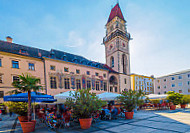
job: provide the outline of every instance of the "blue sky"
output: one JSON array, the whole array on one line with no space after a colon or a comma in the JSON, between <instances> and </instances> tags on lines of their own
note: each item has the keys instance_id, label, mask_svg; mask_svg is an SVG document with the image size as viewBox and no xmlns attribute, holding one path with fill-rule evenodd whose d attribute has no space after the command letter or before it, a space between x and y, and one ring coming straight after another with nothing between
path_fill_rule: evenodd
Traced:
<instances>
[{"instance_id":1,"label":"blue sky","mask_svg":"<svg viewBox=\"0 0 190 133\"><path fill-rule=\"evenodd\" d=\"M52 48L84 56L89 59L104 63L105 63L105 50L103 45L101 45L102 39L105 35L105 26L112 7L116 4L116 0L37 0L28 1L24 0L0 0L0 40L4 40L7 35L11 36L14 42L20 44L31 46L48 50ZM127 20L127 29L131 34L133 39L130 43L131 63L131 72L139 74L160 76L190 68L190 64L189 62L190 56L189 52L190 48L190 7L189 9L190 1L188 0L120 0L119 3L125 19Z\"/></svg>"}]
</instances>

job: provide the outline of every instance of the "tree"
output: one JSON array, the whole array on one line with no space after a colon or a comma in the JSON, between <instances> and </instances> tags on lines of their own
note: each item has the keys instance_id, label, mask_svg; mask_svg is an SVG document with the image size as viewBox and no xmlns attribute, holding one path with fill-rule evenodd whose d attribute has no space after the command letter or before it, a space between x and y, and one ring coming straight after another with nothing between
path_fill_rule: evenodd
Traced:
<instances>
[{"instance_id":1,"label":"tree","mask_svg":"<svg viewBox=\"0 0 190 133\"><path fill-rule=\"evenodd\" d=\"M31 93L32 91L36 92L40 90L43 90L43 88L40 84L39 86L40 80L40 79L35 77L31 75L26 73L26 74L19 75L19 79L18 81L14 81L12 84L14 88L17 88L14 90L10 91L10 93L18 94L19 93L28 92L28 120L31 121Z\"/></svg>"}]
</instances>

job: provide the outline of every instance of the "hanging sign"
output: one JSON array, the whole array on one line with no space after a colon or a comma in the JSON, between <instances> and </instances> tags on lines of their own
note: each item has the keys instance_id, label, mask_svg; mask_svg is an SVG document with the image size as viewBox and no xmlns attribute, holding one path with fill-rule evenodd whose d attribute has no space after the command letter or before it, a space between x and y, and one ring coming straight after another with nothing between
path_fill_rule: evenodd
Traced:
<instances>
[{"instance_id":1,"label":"hanging sign","mask_svg":"<svg viewBox=\"0 0 190 133\"><path fill-rule=\"evenodd\" d=\"M71 88L74 89L75 89L75 76L73 74L71 77Z\"/></svg>"},{"instance_id":2,"label":"hanging sign","mask_svg":"<svg viewBox=\"0 0 190 133\"><path fill-rule=\"evenodd\" d=\"M86 82L84 74L82 77L82 85L83 89L86 89Z\"/></svg>"},{"instance_id":3,"label":"hanging sign","mask_svg":"<svg viewBox=\"0 0 190 133\"><path fill-rule=\"evenodd\" d=\"M92 88L94 91L95 87L95 75L92 75Z\"/></svg>"}]
</instances>

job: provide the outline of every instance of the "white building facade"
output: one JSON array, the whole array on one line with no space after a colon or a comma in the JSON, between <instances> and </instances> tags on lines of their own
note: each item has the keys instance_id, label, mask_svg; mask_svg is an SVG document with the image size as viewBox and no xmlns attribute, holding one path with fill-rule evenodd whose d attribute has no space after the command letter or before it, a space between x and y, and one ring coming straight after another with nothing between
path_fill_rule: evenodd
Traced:
<instances>
[{"instance_id":1,"label":"white building facade","mask_svg":"<svg viewBox=\"0 0 190 133\"><path fill-rule=\"evenodd\" d=\"M164 94L168 92L169 91L173 91L183 94L190 94L190 69L188 70L182 71L171 74L164 76L156 78L154 82L154 88L155 94Z\"/></svg>"}]
</instances>

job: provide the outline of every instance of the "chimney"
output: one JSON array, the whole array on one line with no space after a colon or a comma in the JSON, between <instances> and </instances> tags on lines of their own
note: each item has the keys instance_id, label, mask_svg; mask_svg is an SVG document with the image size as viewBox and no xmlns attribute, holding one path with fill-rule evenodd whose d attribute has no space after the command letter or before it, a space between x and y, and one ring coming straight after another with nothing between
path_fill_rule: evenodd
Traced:
<instances>
[{"instance_id":1,"label":"chimney","mask_svg":"<svg viewBox=\"0 0 190 133\"><path fill-rule=\"evenodd\" d=\"M13 39L9 36L6 37L7 42L12 43Z\"/></svg>"}]
</instances>

